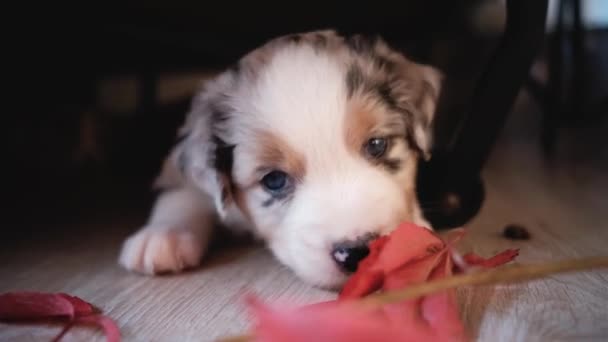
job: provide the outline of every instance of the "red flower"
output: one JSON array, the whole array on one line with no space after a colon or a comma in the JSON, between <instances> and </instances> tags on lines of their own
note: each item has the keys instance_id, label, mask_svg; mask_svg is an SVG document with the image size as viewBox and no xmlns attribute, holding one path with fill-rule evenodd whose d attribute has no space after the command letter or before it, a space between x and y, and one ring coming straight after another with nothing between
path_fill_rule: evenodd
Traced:
<instances>
[{"instance_id":1,"label":"red flower","mask_svg":"<svg viewBox=\"0 0 608 342\"><path fill-rule=\"evenodd\" d=\"M396 290L412 285L451 276L452 274L473 266L494 267L512 260L519 253L515 250L508 250L489 259L485 259L472 253L461 257L451 248L464 234L464 230L456 230L444 241L431 231L409 223L403 223L389 236L382 237L370 243L370 254L360 263L357 271L345 285L337 301L315 304L304 308L284 310L266 307L254 300L250 304L257 319L256 337L263 342L288 341L399 341L410 340L461 341L466 339L463 326L457 308L454 291L450 290L373 309L361 307L355 300L380 290Z\"/></svg>"},{"instance_id":2,"label":"red flower","mask_svg":"<svg viewBox=\"0 0 608 342\"><path fill-rule=\"evenodd\" d=\"M360 263L357 271L345 285L340 295L340 299L358 298L379 290L394 290L410 285L449 276L472 266L487 267L495 267L513 260L518 254L518 250L507 250L489 259L485 259L473 253L466 254L462 258L452 247L466 232L462 229L453 230L445 241L430 230L408 223L403 223L389 236L380 238L370 244L370 255Z\"/></svg>"}]
</instances>

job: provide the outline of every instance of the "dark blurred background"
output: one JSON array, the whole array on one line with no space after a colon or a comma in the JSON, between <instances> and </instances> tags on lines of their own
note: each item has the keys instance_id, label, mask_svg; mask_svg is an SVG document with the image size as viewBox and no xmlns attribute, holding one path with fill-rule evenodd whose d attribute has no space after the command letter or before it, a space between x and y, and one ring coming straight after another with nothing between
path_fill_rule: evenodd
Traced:
<instances>
[{"instance_id":1,"label":"dark blurred background","mask_svg":"<svg viewBox=\"0 0 608 342\"><path fill-rule=\"evenodd\" d=\"M34 6L21 9L19 20L4 32L9 36L2 51L10 58L7 71L8 105L3 116L2 133L5 148L4 163L8 221L2 228L9 233L24 232L78 220L138 211L145 213L154 197L150 185L201 80L236 61L243 54L271 38L293 32L332 28L341 32L377 34L415 60L432 64L443 70L447 77L437 120L437 152L433 162L423 166L422 181L435 185L423 197L436 198L455 193L463 199L457 211L448 207L436 221L448 227L465 221L475 214L483 198L483 186L479 181L479 172L498 138L526 139L541 150L547 163L587 163L599 170L608 170L608 2L602 0L556 1L522 1L470 0L464 1L415 0L397 2L374 1L363 4L324 2L261 3L257 2L127 2L82 8ZM441 174L448 164L451 175Z\"/></svg>"}]
</instances>

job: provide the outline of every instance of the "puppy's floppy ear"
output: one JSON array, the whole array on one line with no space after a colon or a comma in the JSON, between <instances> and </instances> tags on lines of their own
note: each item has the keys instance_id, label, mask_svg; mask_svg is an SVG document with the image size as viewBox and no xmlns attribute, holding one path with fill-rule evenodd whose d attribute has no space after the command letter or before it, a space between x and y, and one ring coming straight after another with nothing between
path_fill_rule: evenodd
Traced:
<instances>
[{"instance_id":1,"label":"puppy's floppy ear","mask_svg":"<svg viewBox=\"0 0 608 342\"><path fill-rule=\"evenodd\" d=\"M443 74L437 69L429 65L418 64L410 61L409 63L410 74L414 75L413 96L413 103L417 110L419 115L414 121L413 133L413 137L420 148L425 159L429 159L432 147L433 133L432 128L443 79Z\"/></svg>"},{"instance_id":2,"label":"puppy's floppy ear","mask_svg":"<svg viewBox=\"0 0 608 342\"><path fill-rule=\"evenodd\" d=\"M230 112L226 103L226 95L234 81L234 74L227 72L207 82L195 98L190 111L183 126L179 129L177 142L164 162L162 170L154 186L163 188L179 186L193 186L200 189L213 199L216 209L220 217L224 217L228 206L232 203L232 155L234 146L227 143L226 138L228 134Z\"/></svg>"},{"instance_id":3,"label":"puppy's floppy ear","mask_svg":"<svg viewBox=\"0 0 608 342\"><path fill-rule=\"evenodd\" d=\"M388 86L382 92L384 97L391 97L390 101L396 104L398 110L406 112L408 120L408 136L414 148L418 150L422 157L426 159L430 158L432 143L432 126L443 80L443 74L437 69L429 65L422 64L412 61L402 54L392 49L381 38L376 38L374 42L365 44L365 40L360 37L354 40L356 53L365 55L364 51L371 49L372 63L379 68L377 75L383 75L388 81ZM371 75L367 77L375 77Z\"/></svg>"}]
</instances>

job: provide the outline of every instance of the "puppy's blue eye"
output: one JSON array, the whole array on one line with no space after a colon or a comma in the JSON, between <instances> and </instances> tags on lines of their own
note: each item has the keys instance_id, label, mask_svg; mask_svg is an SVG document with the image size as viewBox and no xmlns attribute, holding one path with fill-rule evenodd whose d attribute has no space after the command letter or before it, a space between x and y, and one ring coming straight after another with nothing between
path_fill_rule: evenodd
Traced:
<instances>
[{"instance_id":1,"label":"puppy's blue eye","mask_svg":"<svg viewBox=\"0 0 608 342\"><path fill-rule=\"evenodd\" d=\"M275 170L268 173L262 178L261 183L266 189L272 192L278 192L286 188L289 182L289 176L284 172Z\"/></svg>"},{"instance_id":2,"label":"puppy's blue eye","mask_svg":"<svg viewBox=\"0 0 608 342\"><path fill-rule=\"evenodd\" d=\"M380 157L386 152L388 144L387 140L383 138L372 138L367 141L367 142L364 148L365 148L366 153L370 156L374 158L378 158Z\"/></svg>"}]
</instances>

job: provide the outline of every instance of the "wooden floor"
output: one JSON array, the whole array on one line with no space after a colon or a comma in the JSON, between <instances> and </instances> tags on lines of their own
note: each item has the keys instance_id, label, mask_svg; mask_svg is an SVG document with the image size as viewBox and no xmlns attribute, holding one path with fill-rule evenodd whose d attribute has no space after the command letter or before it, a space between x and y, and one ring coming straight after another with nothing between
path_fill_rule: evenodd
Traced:
<instances>
[{"instance_id":1,"label":"wooden floor","mask_svg":"<svg viewBox=\"0 0 608 342\"><path fill-rule=\"evenodd\" d=\"M126 341L211 341L218 337L244 332L247 327L247 316L239 299L244 290L254 291L270 301L281 299L303 304L333 298L336 294L312 288L296 279L290 271L277 264L267 251L255 246L237 247L215 252L212 257L202 268L182 275L151 278L130 274L117 266L116 258L122 239L143 222L145 212L131 215L113 215L60 230L65 233L41 233L20 242L5 242L0 245L0 291L22 290L61 291L77 295L93 303L118 322ZM512 247L521 248L520 263L595 255L608 255L608 173L580 165L549 167L542 162L530 141L517 139L499 144L484 174L487 185L487 199L479 216L468 226L469 233L461 249L487 255ZM608 270L556 276L520 285L459 289L459 297L467 327L482 341L608 341ZM45 341L58 332L59 328L0 324L0 341ZM518 223L528 227L533 237L528 241L509 241L499 234L508 223ZM65 339L76 341L102 340L100 334L84 329L76 329Z\"/></svg>"}]
</instances>

